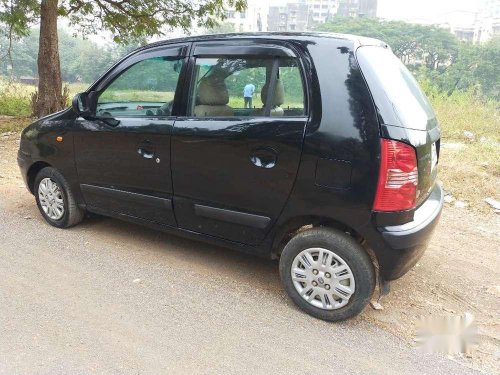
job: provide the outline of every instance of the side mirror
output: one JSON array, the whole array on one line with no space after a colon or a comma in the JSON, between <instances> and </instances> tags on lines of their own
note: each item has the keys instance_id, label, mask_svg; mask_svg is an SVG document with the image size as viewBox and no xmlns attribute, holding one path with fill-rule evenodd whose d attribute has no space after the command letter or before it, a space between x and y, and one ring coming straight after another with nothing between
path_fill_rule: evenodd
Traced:
<instances>
[{"instance_id":1,"label":"side mirror","mask_svg":"<svg viewBox=\"0 0 500 375\"><path fill-rule=\"evenodd\" d=\"M72 101L72 108L75 113L80 116L84 117L89 116L91 115L91 111L89 105L89 100L87 92L83 92L75 95Z\"/></svg>"}]
</instances>

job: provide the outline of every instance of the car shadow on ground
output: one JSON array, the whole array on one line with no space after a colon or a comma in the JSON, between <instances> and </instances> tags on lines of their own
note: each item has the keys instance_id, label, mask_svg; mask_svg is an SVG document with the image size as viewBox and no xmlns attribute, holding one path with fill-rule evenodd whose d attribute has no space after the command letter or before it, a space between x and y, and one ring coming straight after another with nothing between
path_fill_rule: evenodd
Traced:
<instances>
[{"instance_id":1,"label":"car shadow on ground","mask_svg":"<svg viewBox=\"0 0 500 375\"><path fill-rule=\"evenodd\" d=\"M257 288L276 292L284 296L284 292L281 288L277 261L194 240L152 229L136 224L107 217L95 215L90 215L80 224L71 230L85 232L93 232L94 238L98 241L116 246L127 245L122 247L121 251L138 251L142 250L157 253L160 258L169 263L173 260L180 260L178 267L184 267L182 260L189 260L190 265L202 270L215 272L222 277L233 278L235 282L245 282Z\"/></svg>"}]
</instances>

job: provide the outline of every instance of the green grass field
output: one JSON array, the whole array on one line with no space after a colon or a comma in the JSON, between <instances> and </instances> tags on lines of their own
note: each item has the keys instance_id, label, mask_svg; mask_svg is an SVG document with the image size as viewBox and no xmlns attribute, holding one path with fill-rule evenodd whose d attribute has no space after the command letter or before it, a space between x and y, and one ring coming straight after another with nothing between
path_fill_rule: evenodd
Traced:
<instances>
[{"instance_id":1,"label":"green grass field","mask_svg":"<svg viewBox=\"0 0 500 375\"><path fill-rule=\"evenodd\" d=\"M445 189L453 194L454 198L467 202L475 211L486 212L493 212L483 200L490 197L500 200L500 103L478 99L472 95L465 93L456 93L449 97L430 90L426 90L441 125L442 133L442 144L439 168L439 175L444 184ZM0 80L0 133L11 131L18 132L32 120L29 116L31 112L29 103L30 94L35 91L35 87L21 84L9 84L4 80ZM87 88L87 84L69 84L70 97ZM229 104L235 108L243 108L243 98L231 96ZM149 92L152 100L158 98L155 92ZM257 96L253 101L256 108L260 101Z\"/></svg>"}]
</instances>

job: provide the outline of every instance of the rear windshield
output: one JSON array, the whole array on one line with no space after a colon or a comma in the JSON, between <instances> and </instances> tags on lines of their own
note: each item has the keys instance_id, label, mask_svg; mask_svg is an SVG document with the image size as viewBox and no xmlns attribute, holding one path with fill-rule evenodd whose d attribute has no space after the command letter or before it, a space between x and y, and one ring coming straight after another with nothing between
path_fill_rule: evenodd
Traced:
<instances>
[{"instance_id":1,"label":"rear windshield","mask_svg":"<svg viewBox=\"0 0 500 375\"><path fill-rule=\"evenodd\" d=\"M404 65L389 49L375 46L364 46L357 49L357 58L365 77L374 97L374 100L379 110L383 108L394 112L389 116L382 114L382 118L387 125L396 125L418 130L428 130L436 126L435 115L427 98L420 88L414 77ZM387 123L387 121L397 122L399 123Z\"/></svg>"}]
</instances>

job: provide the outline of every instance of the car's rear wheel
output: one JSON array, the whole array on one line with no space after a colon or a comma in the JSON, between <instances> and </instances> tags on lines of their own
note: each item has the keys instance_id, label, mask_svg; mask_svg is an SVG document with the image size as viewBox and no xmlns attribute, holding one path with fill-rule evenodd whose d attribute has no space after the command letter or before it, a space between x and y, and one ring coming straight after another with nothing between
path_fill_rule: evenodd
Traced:
<instances>
[{"instance_id":1,"label":"car's rear wheel","mask_svg":"<svg viewBox=\"0 0 500 375\"><path fill-rule=\"evenodd\" d=\"M59 228L66 228L75 225L83 220L85 211L78 207L69 185L60 172L51 167L47 167L40 170L35 179L34 190L36 201L39 209L42 215L47 222L52 225Z\"/></svg>"},{"instance_id":2,"label":"car's rear wheel","mask_svg":"<svg viewBox=\"0 0 500 375\"><path fill-rule=\"evenodd\" d=\"M328 228L314 228L299 233L288 242L281 255L280 262L280 275L285 289L292 300L301 308L311 315L324 320L335 321L346 319L359 314L369 302L375 287L375 277L374 268L368 255L359 243L347 234L340 231Z\"/></svg>"}]
</instances>

